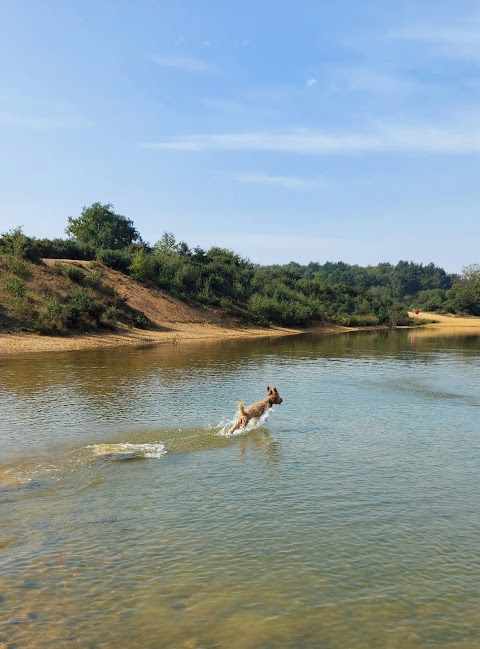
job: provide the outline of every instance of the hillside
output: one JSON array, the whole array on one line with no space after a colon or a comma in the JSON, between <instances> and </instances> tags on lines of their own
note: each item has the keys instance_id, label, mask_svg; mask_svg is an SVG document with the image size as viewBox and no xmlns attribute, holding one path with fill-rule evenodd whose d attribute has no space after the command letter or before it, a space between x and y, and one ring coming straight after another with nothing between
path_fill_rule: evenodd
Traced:
<instances>
[{"instance_id":1,"label":"hillside","mask_svg":"<svg viewBox=\"0 0 480 649\"><path fill-rule=\"evenodd\" d=\"M16 259L15 267L10 266L7 258L0 256L0 352L67 350L103 346L169 341L174 343L182 339L223 338L296 333L295 329L250 327L218 310L194 303L188 304L155 287L146 286L121 273L97 262L51 259L43 259L39 265ZM98 306L90 314L85 311L89 308L82 296L88 296L89 303Z\"/></svg>"}]
</instances>

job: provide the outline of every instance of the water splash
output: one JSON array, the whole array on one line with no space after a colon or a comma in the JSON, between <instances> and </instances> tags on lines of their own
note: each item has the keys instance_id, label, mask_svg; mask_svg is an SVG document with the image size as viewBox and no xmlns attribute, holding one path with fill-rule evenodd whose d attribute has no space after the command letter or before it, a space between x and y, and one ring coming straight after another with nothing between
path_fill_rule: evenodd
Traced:
<instances>
[{"instance_id":1,"label":"water splash","mask_svg":"<svg viewBox=\"0 0 480 649\"><path fill-rule=\"evenodd\" d=\"M274 408L270 408L258 418L253 418L249 421L245 427L237 430L232 433L229 432L238 419L239 413L231 420L223 421L218 424L219 430L217 435L228 436L235 436L243 434L251 431L261 427L265 422Z\"/></svg>"},{"instance_id":2,"label":"water splash","mask_svg":"<svg viewBox=\"0 0 480 649\"><path fill-rule=\"evenodd\" d=\"M115 460L142 459L142 458L151 459L157 459L166 454L165 445L160 443L146 444L135 444L125 442L125 443L100 444L90 445L86 447L92 449L95 455Z\"/></svg>"}]
</instances>

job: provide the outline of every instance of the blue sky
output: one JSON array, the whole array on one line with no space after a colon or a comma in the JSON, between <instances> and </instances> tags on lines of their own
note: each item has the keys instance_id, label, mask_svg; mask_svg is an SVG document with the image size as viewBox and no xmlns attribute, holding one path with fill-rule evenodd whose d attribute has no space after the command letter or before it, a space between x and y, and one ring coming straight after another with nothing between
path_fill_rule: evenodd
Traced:
<instances>
[{"instance_id":1,"label":"blue sky","mask_svg":"<svg viewBox=\"0 0 480 649\"><path fill-rule=\"evenodd\" d=\"M83 206L96 201L113 203L115 210L133 220L143 239L153 244L166 230L193 246L223 245L259 263L344 261L364 265L403 260L436 264L453 273L479 261L480 237L480 2L421 0L415 2L292 0L198 0L152 1L2 0L0 10L0 233L22 224L27 235L63 238L68 216L78 216Z\"/></svg>"}]
</instances>

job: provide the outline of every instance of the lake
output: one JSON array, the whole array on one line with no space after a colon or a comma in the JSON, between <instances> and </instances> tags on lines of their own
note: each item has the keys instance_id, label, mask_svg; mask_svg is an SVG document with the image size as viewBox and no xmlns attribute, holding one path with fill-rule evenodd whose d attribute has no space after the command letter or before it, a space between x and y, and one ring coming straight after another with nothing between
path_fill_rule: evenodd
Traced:
<instances>
[{"instance_id":1,"label":"lake","mask_svg":"<svg viewBox=\"0 0 480 649\"><path fill-rule=\"evenodd\" d=\"M474 648L480 646L480 563L477 556L480 533L480 336L417 336L414 331L383 331L189 343L0 358L0 646L9 648L270 649ZM276 386L283 399L256 428L231 436L223 434L241 398L246 405L265 397L267 384Z\"/></svg>"}]
</instances>

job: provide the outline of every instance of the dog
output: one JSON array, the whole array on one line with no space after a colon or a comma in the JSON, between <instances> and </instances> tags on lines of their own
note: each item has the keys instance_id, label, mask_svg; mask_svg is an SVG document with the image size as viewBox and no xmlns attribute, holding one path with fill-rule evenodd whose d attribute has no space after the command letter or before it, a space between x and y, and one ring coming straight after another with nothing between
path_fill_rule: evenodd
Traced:
<instances>
[{"instance_id":1,"label":"dog","mask_svg":"<svg viewBox=\"0 0 480 649\"><path fill-rule=\"evenodd\" d=\"M250 420L260 418L269 409L275 404L281 404L283 401L278 392L276 387L267 386L268 397L251 405L246 409L245 409L242 401L239 402L238 407L240 415L232 428L230 429L229 434L232 434L234 431L245 428Z\"/></svg>"}]
</instances>

